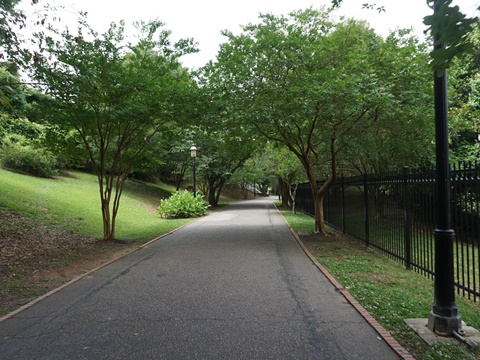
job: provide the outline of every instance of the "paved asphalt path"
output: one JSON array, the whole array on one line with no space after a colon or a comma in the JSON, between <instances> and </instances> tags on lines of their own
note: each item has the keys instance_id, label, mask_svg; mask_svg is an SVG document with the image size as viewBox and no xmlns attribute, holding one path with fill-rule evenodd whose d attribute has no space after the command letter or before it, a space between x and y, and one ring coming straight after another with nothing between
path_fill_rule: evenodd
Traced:
<instances>
[{"instance_id":1,"label":"paved asphalt path","mask_svg":"<svg viewBox=\"0 0 480 360\"><path fill-rule=\"evenodd\" d=\"M197 221L139 250L71 285L0 324L0 359L143 359L233 359L263 360L268 359L399 359L396 355L365 320L345 300L306 256L270 200L261 199L236 203Z\"/></svg>"}]
</instances>

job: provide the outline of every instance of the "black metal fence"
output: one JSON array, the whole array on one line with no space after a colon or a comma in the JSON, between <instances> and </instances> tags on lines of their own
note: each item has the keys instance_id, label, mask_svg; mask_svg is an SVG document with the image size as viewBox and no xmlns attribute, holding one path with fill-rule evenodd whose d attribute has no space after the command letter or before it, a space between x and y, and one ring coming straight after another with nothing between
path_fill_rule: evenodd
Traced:
<instances>
[{"instance_id":1,"label":"black metal fence","mask_svg":"<svg viewBox=\"0 0 480 360\"><path fill-rule=\"evenodd\" d=\"M421 273L430 278L434 277L434 242L433 231L436 225L437 207L435 170L411 170L405 167L402 171L345 178L341 177L329 191L324 201L325 222L331 226L364 241L366 245L376 247L389 256L404 263L406 267ZM452 226L456 234L454 247L455 283L458 293L476 301L480 298L480 174L479 163L455 166L451 169L452 211ZM314 203L309 183L299 185L296 197L297 209L314 216Z\"/></svg>"}]
</instances>

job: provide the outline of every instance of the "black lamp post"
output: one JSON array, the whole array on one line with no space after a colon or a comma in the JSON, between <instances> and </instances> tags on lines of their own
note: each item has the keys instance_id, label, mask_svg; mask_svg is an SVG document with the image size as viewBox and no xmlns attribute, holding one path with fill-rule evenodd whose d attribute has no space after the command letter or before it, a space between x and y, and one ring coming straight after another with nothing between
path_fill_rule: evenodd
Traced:
<instances>
[{"instance_id":1,"label":"black lamp post","mask_svg":"<svg viewBox=\"0 0 480 360\"><path fill-rule=\"evenodd\" d=\"M452 336L461 330L461 319L455 302L454 279L454 258L453 249L455 234L451 227L451 217L450 210L451 204L450 181L448 130L448 107L447 84L447 74L444 70L442 74L435 74L434 84L435 98L435 116L437 189L438 212L437 227L434 231L435 251L435 270L434 301L428 319L428 328L439 335L446 336ZM437 44L439 33L434 36L436 50L443 48L445 44ZM439 12L439 5L437 0L434 6L434 12Z\"/></svg>"},{"instance_id":2,"label":"black lamp post","mask_svg":"<svg viewBox=\"0 0 480 360\"><path fill-rule=\"evenodd\" d=\"M190 148L191 156L193 160L193 189L194 197L196 197L196 163L197 149L194 144L192 147Z\"/></svg>"}]
</instances>

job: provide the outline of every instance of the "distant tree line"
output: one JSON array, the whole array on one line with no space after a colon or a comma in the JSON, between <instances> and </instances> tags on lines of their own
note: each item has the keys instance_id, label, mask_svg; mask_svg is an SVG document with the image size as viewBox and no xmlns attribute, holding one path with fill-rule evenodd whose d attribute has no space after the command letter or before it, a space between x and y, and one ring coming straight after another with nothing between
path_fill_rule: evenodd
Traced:
<instances>
[{"instance_id":1,"label":"distant tree line","mask_svg":"<svg viewBox=\"0 0 480 360\"><path fill-rule=\"evenodd\" d=\"M124 184L130 176L150 181L161 179L174 183L178 190L190 179L192 161L188 150L193 143L199 149L197 161L198 187L212 206L217 205L225 185L236 184L243 186L253 183L272 188L281 193L286 206L296 183L309 180L316 202L316 232L324 232L322 205L325 194L340 175L380 172L405 165L415 166L432 162L434 150L432 84L429 44L422 43L408 30L398 30L383 39L365 22L351 19L332 21L331 11L325 8L300 10L283 16L260 15L258 23L244 26L240 35L224 30L225 39L216 58L200 69L192 72L181 65L181 56L197 51L194 40L187 38L173 43L162 22L137 22L137 42L126 43L124 23L113 24L103 35L88 26L88 18L80 14L78 31L56 29L46 16L40 17L39 28L31 40L39 49L32 51L17 34L4 35L14 26L28 20L14 9L17 1L7 1L4 21L0 22L2 57L0 67L0 159L3 166L41 176L52 176L58 169L79 168L94 172L98 179L105 240L115 239L115 224ZM456 40L462 47L442 64L451 63L452 83L452 150L458 159L478 156L479 132L476 113L479 107L477 78L480 49L479 32L474 30ZM19 73L28 74L29 84L23 83ZM328 178L323 186L317 186L317 178Z\"/></svg>"}]
</instances>

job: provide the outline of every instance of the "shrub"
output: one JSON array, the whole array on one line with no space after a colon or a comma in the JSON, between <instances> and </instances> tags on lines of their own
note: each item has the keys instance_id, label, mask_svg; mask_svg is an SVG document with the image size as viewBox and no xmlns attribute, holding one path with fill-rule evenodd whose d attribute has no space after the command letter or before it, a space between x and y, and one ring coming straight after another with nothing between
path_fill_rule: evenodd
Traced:
<instances>
[{"instance_id":1,"label":"shrub","mask_svg":"<svg viewBox=\"0 0 480 360\"><path fill-rule=\"evenodd\" d=\"M51 153L40 148L36 148L26 145L22 145L18 143L9 142L4 145L2 149L1 163L3 167L32 175L46 178L51 177L57 173L55 168L56 164L56 159Z\"/></svg>"},{"instance_id":2,"label":"shrub","mask_svg":"<svg viewBox=\"0 0 480 360\"><path fill-rule=\"evenodd\" d=\"M176 192L169 198L161 200L158 209L159 215L163 218L169 219L188 218L201 216L205 215L209 206L207 202L204 200L202 195L198 194L195 198L193 194L186 190L182 192Z\"/></svg>"}]
</instances>

